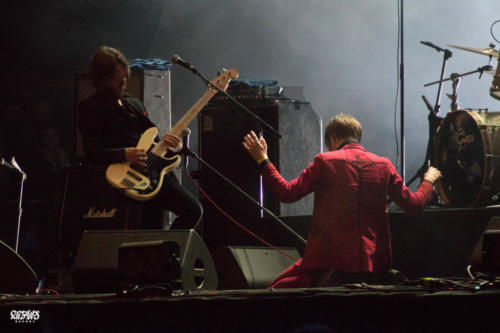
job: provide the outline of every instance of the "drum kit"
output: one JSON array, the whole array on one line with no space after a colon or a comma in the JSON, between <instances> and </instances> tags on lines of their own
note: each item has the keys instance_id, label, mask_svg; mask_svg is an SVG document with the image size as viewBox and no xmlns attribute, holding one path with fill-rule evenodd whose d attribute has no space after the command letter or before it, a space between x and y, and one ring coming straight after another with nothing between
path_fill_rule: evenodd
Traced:
<instances>
[{"instance_id":1,"label":"drum kit","mask_svg":"<svg viewBox=\"0 0 500 333\"><path fill-rule=\"evenodd\" d=\"M460 74L453 74L448 78L426 84L427 86L452 80L453 93L448 95L451 100L451 111L443 118L436 117L440 108L432 110L428 102L425 102L436 120L434 130L431 121L430 140L428 150L428 158L433 166L441 170L443 177L437 184L437 188L440 204L450 207L474 207L500 204L500 112L490 112L486 109L475 110L459 108L457 90L461 77L470 74L488 72L495 75L490 90L490 96L500 101L500 65L497 66L496 72L492 72L492 67L488 65L471 72ZM491 65L492 58L498 59L500 64L500 53L492 43L487 49L476 48L453 45L449 45L449 47L484 55L489 57Z\"/></svg>"}]
</instances>

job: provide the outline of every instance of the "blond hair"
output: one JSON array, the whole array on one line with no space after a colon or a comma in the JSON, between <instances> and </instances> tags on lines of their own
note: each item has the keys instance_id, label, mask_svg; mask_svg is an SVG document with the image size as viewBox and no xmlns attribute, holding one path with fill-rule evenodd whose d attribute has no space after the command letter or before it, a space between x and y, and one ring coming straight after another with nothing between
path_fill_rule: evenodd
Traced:
<instances>
[{"instance_id":1,"label":"blond hair","mask_svg":"<svg viewBox=\"0 0 500 333\"><path fill-rule=\"evenodd\" d=\"M362 132L362 127L360 123L352 116L348 114L341 113L331 118L331 119L325 129L325 142L329 143L331 139L355 139L359 142L361 142Z\"/></svg>"}]
</instances>

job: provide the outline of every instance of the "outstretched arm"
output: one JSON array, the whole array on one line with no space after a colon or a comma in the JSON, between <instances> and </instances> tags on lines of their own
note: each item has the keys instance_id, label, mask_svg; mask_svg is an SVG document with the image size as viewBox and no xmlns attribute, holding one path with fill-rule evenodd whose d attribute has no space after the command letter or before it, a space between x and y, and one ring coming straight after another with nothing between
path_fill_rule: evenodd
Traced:
<instances>
[{"instance_id":1,"label":"outstretched arm","mask_svg":"<svg viewBox=\"0 0 500 333\"><path fill-rule=\"evenodd\" d=\"M266 140L262 137L259 137L252 131L244 137L242 144L250 155L260 166L260 171L266 184L281 202L293 202L312 192L319 176L319 170L314 170L314 165L312 164L297 178L289 182L283 178L273 164L268 161L267 148Z\"/></svg>"},{"instance_id":2,"label":"outstretched arm","mask_svg":"<svg viewBox=\"0 0 500 333\"><path fill-rule=\"evenodd\" d=\"M427 201L432 198L433 184L441 177L441 173L437 168L430 167L424 176L424 180L420 185L415 193L413 193L407 188L402 179L397 173L394 167L392 166L392 180L389 186L389 197L394 200L395 203L405 211L411 214L415 214L421 211L424 207Z\"/></svg>"}]
</instances>

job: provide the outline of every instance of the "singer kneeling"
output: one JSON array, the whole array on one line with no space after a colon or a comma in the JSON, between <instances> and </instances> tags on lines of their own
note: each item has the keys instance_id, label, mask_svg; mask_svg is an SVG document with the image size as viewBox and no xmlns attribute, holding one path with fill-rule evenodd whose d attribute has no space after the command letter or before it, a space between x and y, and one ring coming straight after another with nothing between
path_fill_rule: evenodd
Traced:
<instances>
[{"instance_id":1,"label":"singer kneeling","mask_svg":"<svg viewBox=\"0 0 500 333\"><path fill-rule=\"evenodd\" d=\"M258 164L266 186L270 188L279 200L286 202L294 202L314 191L314 209L304 257L282 273L270 284L270 288L324 287L356 282L381 283L387 272L391 272L392 256L390 233L387 210L387 197L389 197L404 210L411 213L418 213L432 196L433 184L441 175L440 171L432 167L428 169L417 191L413 193L406 187L390 160L366 151L360 143L362 132L361 124L352 116L345 114L338 114L331 119L325 130L325 142L329 151L318 154L309 166L295 179L289 182L282 177L268 158L266 140L251 132L244 137L243 146Z\"/></svg>"}]
</instances>

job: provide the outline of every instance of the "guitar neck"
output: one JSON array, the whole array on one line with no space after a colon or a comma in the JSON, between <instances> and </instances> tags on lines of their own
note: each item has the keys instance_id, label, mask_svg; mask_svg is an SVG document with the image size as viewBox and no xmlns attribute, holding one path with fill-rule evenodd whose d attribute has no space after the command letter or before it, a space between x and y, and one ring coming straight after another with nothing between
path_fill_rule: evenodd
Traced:
<instances>
[{"instance_id":1,"label":"guitar neck","mask_svg":"<svg viewBox=\"0 0 500 333\"><path fill-rule=\"evenodd\" d=\"M188 111L172 128L170 132L172 134L179 136L184 128L194 119L201 110L208 102L217 92L216 90L212 89L208 89L202 96ZM167 145L162 141L156 145L152 152L157 155L162 156L167 153Z\"/></svg>"}]
</instances>

